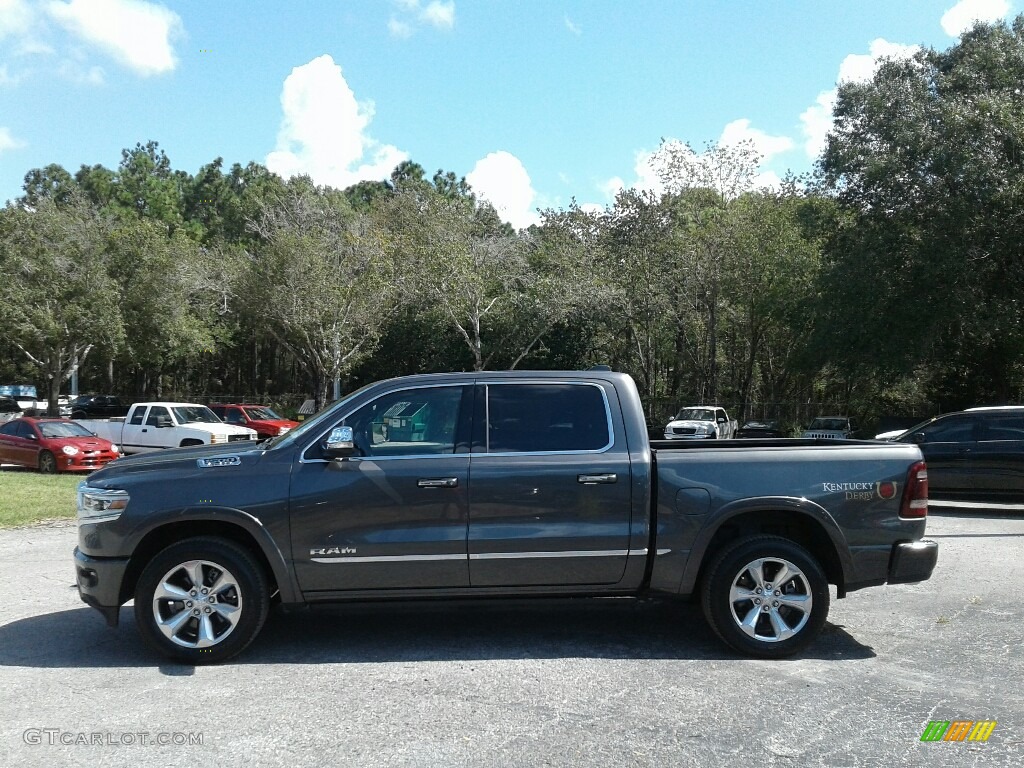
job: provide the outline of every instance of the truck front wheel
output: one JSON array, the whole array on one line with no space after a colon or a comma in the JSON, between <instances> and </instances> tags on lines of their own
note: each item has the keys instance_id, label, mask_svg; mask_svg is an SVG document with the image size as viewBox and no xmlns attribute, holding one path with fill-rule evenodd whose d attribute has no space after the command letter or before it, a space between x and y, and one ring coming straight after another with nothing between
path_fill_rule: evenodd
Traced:
<instances>
[{"instance_id":1,"label":"truck front wheel","mask_svg":"<svg viewBox=\"0 0 1024 768\"><path fill-rule=\"evenodd\" d=\"M723 641L736 650L746 654L766 658L780 658L794 654L812 642L824 626L829 608L829 588L823 569L809 552L794 542L781 537L759 536L742 539L723 550L712 563L701 589L703 610L710 625Z\"/></svg>"},{"instance_id":2,"label":"truck front wheel","mask_svg":"<svg viewBox=\"0 0 1024 768\"><path fill-rule=\"evenodd\" d=\"M197 537L172 544L158 554L142 571L135 593L135 616L142 639L153 649L166 656L193 664L201 664L222 661L240 652L252 642L264 624L269 608L269 592L266 576L249 552L230 541L211 537Z\"/></svg>"}]
</instances>

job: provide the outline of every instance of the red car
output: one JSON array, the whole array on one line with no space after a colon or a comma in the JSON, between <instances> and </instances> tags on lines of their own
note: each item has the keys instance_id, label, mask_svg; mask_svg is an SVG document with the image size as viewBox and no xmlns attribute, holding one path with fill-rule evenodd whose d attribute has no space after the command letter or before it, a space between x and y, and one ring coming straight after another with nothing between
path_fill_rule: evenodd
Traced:
<instances>
[{"instance_id":1,"label":"red car","mask_svg":"<svg viewBox=\"0 0 1024 768\"><path fill-rule=\"evenodd\" d=\"M208 407L226 423L250 428L257 432L257 439L261 440L283 434L298 425L299 422L284 419L267 406L259 405L212 404Z\"/></svg>"},{"instance_id":2,"label":"red car","mask_svg":"<svg viewBox=\"0 0 1024 768\"><path fill-rule=\"evenodd\" d=\"M44 473L53 473L63 471L88 471L96 469L119 457L119 452L111 442L96 436L77 423L64 419L40 419L24 417L0 425L0 462L35 468Z\"/></svg>"}]
</instances>

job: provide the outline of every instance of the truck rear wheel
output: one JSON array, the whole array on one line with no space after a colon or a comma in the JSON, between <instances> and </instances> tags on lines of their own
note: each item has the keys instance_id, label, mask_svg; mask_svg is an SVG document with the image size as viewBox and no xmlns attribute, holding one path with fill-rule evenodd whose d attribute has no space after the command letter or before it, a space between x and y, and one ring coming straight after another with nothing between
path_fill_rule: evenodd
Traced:
<instances>
[{"instance_id":1,"label":"truck rear wheel","mask_svg":"<svg viewBox=\"0 0 1024 768\"><path fill-rule=\"evenodd\" d=\"M772 536L742 538L721 552L712 563L701 589L703 610L711 627L721 639L734 649L745 654L767 658L779 658L791 655L806 647L821 631L827 618L830 597L827 579L820 565L807 550L790 540Z\"/></svg>"},{"instance_id":2,"label":"truck rear wheel","mask_svg":"<svg viewBox=\"0 0 1024 768\"><path fill-rule=\"evenodd\" d=\"M222 661L242 651L253 641L265 622L269 607L269 590L265 574L249 552L230 541L211 537L197 537L172 544L157 555L142 571L135 593L135 616L142 639L153 649L166 656L193 664L201 664Z\"/></svg>"}]
</instances>

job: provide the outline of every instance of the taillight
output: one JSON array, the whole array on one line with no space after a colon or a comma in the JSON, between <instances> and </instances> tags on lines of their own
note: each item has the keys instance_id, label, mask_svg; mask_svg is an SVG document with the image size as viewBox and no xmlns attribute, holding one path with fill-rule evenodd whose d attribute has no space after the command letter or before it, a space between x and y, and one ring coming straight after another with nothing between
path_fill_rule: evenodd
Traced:
<instances>
[{"instance_id":1,"label":"taillight","mask_svg":"<svg viewBox=\"0 0 1024 768\"><path fill-rule=\"evenodd\" d=\"M927 516L928 506L928 484L926 463L922 460L913 464L908 471L906 486L903 494L899 516L903 518L923 518Z\"/></svg>"}]
</instances>

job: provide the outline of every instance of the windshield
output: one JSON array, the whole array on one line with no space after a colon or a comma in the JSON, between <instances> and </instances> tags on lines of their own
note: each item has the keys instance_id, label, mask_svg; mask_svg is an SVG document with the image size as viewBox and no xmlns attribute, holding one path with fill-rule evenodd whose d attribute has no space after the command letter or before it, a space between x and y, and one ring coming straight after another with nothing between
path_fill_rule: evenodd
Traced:
<instances>
[{"instance_id":1,"label":"windshield","mask_svg":"<svg viewBox=\"0 0 1024 768\"><path fill-rule=\"evenodd\" d=\"M41 422L37 425L44 438L95 437L92 433L77 423L69 421L54 421L52 422Z\"/></svg>"},{"instance_id":2,"label":"windshield","mask_svg":"<svg viewBox=\"0 0 1024 768\"><path fill-rule=\"evenodd\" d=\"M250 420L258 421L285 420L271 409L267 407L246 407L244 410Z\"/></svg>"},{"instance_id":3,"label":"windshield","mask_svg":"<svg viewBox=\"0 0 1024 768\"><path fill-rule=\"evenodd\" d=\"M221 420L208 408L204 406L179 406L171 409L175 416L176 420L179 424L196 423L221 423Z\"/></svg>"},{"instance_id":4,"label":"windshield","mask_svg":"<svg viewBox=\"0 0 1024 768\"><path fill-rule=\"evenodd\" d=\"M710 421L714 421L714 412L712 409L700 408L684 408L676 417L677 420L687 420Z\"/></svg>"}]
</instances>

